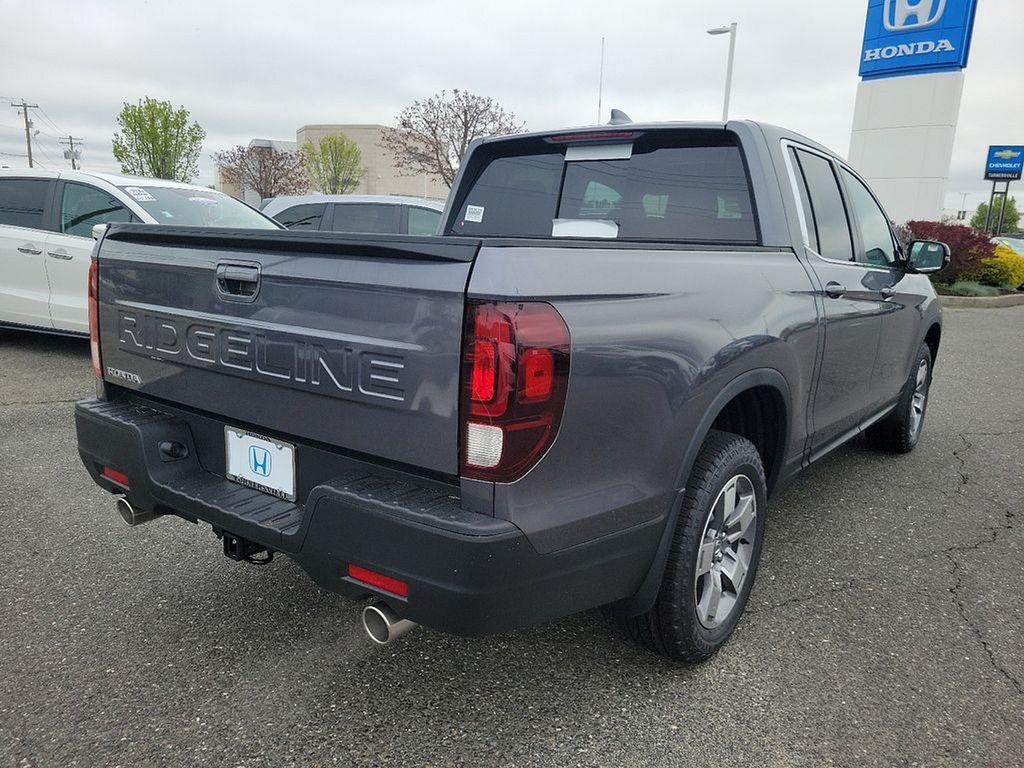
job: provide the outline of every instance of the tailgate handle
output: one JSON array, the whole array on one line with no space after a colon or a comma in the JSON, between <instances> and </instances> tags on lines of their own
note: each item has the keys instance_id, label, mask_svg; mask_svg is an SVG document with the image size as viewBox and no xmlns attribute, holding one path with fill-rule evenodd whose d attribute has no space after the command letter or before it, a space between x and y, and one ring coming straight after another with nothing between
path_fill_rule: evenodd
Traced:
<instances>
[{"instance_id":1,"label":"tailgate handle","mask_svg":"<svg viewBox=\"0 0 1024 768\"><path fill-rule=\"evenodd\" d=\"M260 270L258 265L234 264L219 264L216 271L218 289L222 295L233 300L253 301L258 294L260 282Z\"/></svg>"}]
</instances>

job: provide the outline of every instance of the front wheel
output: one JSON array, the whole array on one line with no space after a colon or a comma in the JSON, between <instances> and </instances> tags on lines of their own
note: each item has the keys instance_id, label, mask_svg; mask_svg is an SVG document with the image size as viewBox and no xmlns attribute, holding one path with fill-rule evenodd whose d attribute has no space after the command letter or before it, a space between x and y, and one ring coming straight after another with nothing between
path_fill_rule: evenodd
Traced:
<instances>
[{"instance_id":1,"label":"front wheel","mask_svg":"<svg viewBox=\"0 0 1024 768\"><path fill-rule=\"evenodd\" d=\"M676 659L698 663L709 658L728 640L743 613L758 566L763 535L767 493L765 475L759 453L750 441L730 433L711 431L700 450L685 491L660 591L650 612L624 620L631 637L642 646Z\"/></svg>"},{"instance_id":2,"label":"front wheel","mask_svg":"<svg viewBox=\"0 0 1024 768\"><path fill-rule=\"evenodd\" d=\"M927 406L932 376L932 357L930 348L926 345L922 344L915 359L915 363L905 384L897 407L882 420L868 427L866 433L869 445L876 449L893 453L907 453L914 449L920 438Z\"/></svg>"}]
</instances>

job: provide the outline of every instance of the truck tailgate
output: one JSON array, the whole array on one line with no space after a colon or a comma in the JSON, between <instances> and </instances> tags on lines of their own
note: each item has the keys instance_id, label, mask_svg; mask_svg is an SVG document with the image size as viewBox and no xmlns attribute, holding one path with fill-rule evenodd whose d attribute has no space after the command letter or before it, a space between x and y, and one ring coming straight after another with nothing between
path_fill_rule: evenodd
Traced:
<instances>
[{"instance_id":1,"label":"truck tailgate","mask_svg":"<svg viewBox=\"0 0 1024 768\"><path fill-rule=\"evenodd\" d=\"M194 229L139 225L113 225L99 246L99 324L103 374L108 382L222 417L226 422L287 439L313 441L449 475L458 472L458 392L465 289L478 243L403 236L368 236Z\"/></svg>"}]
</instances>

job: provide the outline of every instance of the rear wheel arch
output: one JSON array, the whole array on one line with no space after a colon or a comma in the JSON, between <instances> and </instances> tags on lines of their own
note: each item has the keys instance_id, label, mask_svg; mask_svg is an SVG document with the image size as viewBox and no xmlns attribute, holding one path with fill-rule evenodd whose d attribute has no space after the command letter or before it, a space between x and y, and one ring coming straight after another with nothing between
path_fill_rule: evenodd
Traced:
<instances>
[{"instance_id":1,"label":"rear wheel arch","mask_svg":"<svg viewBox=\"0 0 1024 768\"><path fill-rule=\"evenodd\" d=\"M762 452L769 492L778 478L784 462L785 450L791 430L789 425L793 413L790 387L782 373L773 368L758 368L741 374L729 382L712 400L688 442L675 487L682 489L693 471L694 464L703 444L713 429L721 429L719 419L730 420L735 418L737 403L742 403L754 393L762 397L769 394L781 410L770 467ZM659 545L647 574L634 596L611 605L612 614L622 616L636 615L649 610L657 596L662 580L683 497L680 490L667 517Z\"/></svg>"},{"instance_id":2,"label":"rear wheel arch","mask_svg":"<svg viewBox=\"0 0 1024 768\"><path fill-rule=\"evenodd\" d=\"M692 472L694 462L707 436L712 429L736 433L751 440L760 451L770 491L781 469L790 431L790 422L793 412L789 385L782 373L773 368L760 368L743 373L732 380L715 396L689 441L677 481L676 487L682 487Z\"/></svg>"}]
</instances>

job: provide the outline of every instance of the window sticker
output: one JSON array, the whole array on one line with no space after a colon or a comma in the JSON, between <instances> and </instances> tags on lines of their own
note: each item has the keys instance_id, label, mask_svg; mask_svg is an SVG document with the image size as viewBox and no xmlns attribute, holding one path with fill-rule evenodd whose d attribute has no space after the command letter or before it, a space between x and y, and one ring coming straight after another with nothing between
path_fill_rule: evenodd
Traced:
<instances>
[{"instance_id":1,"label":"window sticker","mask_svg":"<svg viewBox=\"0 0 1024 768\"><path fill-rule=\"evenodd\" d=\"M218 201L212 198L199 196L188 197L189 202L199 205L211 206L215 206L219 204Z\"/></svg>"},{"instance_id":2,"label":"window sticker","mask_svg":"<svg viewBox=\"0 0 1024 768\"><path fill-rule=\"evenodd\" d=\"M152 202L156 201L156 198L143 188L132 186L130 187L125 187L124 191L134 199L139 202Z\"/></svg>"},{"instance_id":3,"label":"window sticker","mask_svg":"<svg viewBox=\"0 0 1024 768\"><path fill-rule=\"evenodd\" d=\"M485 208L482 206L468 205L466 209L465 219L464 220L468 222L478 223L482 221Z\"/></svg>"}]
</instances>

